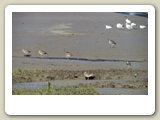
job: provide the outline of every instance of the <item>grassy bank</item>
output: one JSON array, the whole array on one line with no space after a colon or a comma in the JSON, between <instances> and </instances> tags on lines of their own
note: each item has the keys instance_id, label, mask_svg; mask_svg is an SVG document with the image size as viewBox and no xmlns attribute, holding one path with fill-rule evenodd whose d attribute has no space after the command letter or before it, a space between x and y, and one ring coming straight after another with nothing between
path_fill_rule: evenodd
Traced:
<instances>
[{"instance_id":1,"label":"grassy bank","mask_svg":"<svg viewBox=\"0 0 160 120\"><path fill-rule=\"evenodd\" d=\"M23 89L13 89L12 91L12 95L99 95L99 92L94 89L84 88L78 88L80 89L72 88L51 88L50 90L46 89L41 89L41 88L34 90L22 88Z\"/></svg>"},{"instance_id":2,"label":"grassy bank","mask_svg":"<svg viewBox=\"0 0 160 120\"><path fill-rule=\"evenodd\" d=\"M94 87L88 87L72 88L62 87L64 88L58 88L50 86L50 82L48 82L48 84L47 88L40 88L33 90L34 89L20 88L14 88L12 91L12 95L98 95L100 94L96 89L95 91Z\"/></svg>"}]
</instances>

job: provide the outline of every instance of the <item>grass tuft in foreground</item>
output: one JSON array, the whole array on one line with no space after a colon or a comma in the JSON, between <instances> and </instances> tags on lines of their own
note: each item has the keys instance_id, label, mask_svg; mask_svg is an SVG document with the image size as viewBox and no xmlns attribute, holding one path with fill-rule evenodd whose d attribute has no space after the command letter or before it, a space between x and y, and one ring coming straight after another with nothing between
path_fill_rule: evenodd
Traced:
<instances>
[{"instance_id":1,"label":"grass tuft in foreground","mask_svg":"<svg viewBox=\"0 0 160 120\"><path fill-rule=\"evenodd\" d=\"M99 95L100 93L92 87L87 87L73 88L61 87L63 88L52 87L50 86L50 82L48 82L48 84L47 88L40 88L33 90L34 89L22 88L14 88L12 91L12 95Z\"/></svg>"}]
</instances>

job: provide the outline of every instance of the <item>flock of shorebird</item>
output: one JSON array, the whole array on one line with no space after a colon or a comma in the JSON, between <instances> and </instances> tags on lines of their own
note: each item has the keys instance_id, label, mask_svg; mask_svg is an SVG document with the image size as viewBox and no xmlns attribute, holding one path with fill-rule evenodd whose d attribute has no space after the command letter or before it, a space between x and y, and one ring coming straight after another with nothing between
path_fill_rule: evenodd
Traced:
<instances>
[{"instance_id":1,"label":"flock of shorebird","mask_svg":"<svg viewBox=\"0 0 160 120\"><path fill-rule=\"evenodd\" d=\"M88 71L89 72L86 71L83 73L86 79L88 80L90 78L96 76L94 74ZM68 50L67 52L66 49L64 49L65 55L67 58L67 59L72 56L73 56L72 53L71 54ZM31 53L32 52L26 49L22 49L23 54L24 52L24 56L25 56ZM43 54L44 55L48 53L42 50L39 50L38 52L40 56L41 54L41 58L43 58ZM107 39L109 40L109 44L111 44L111 46L116 44L113 40ZM131 64L128 60L126 63L127 66L131 66Z\"/></svg>"},{"instance_id":2,"label":"flock of shorebird","mask_svg":"<svg viewBox=\"0 0 160 120\"><path fill-rule=\"evenodd\" d=\"M144 25L138 25L127 18L126 19L126 28L129 30L131 30L139 27L140 29L144 29L147 27ZM124 27L124 24L120 23L117 23L116 27L119 29L124 29L125 25ZM113 25L106 25L106 29L110 29L113 28Z\"/></svg>"},{"instance_id":3,"label":"flock of shorebird","mask_svg":"<svg viewBox=\"0 0 160 120\"><path fill-rule=\"evenodd\" d=\"M126 28L130 30L136 28L138 28L138 25L137 24L132 22L132 21L127 18L126 19ZM94 74L90 72L86 72L86 71L82 74L84 74L85 78L89 79L90 77L94 77ZM67 52L65 48L64 51L64 52L67 59L69 59L69 57L73 56L72 53L71 54L68 50ZM42 50L39 50L38 52L42 59L44 55L48 53ZM109 47L114 47L112 46L116 45L116 42L108 38L108 41L111 46ZM22 51L25 55L23 56L25 56L31 53L32 52L26 49L22 49ZM124 24L118 23L116 24L118 25L116 25L118 29L124 29ZM128 66L128 70L130 65L131 67L131 63L128 61L126 61L126 65ZM113 28L113 24L112 26L106 25L106 29L110 29ZM146 28L147 27L143 25L139 25L139 28L142 29Z\"/></svg>"},{"instance_id":4,"label":"flock of shorebird","mask_svg":"<svg viewBox=\"0 0 160 120\"><path fill-rule=\"evenodd\" d=\"M32 52L30 50L26 49L22 49L22 51L24 54L24 56L26 56L30 54ZM44 55L47 54L49 54L43 50L39 50L38 53L41 57L42 59ZM68 59L69 57L74 56L72 54L64 49L65 55Z\"/></svg>"}]
</instances>

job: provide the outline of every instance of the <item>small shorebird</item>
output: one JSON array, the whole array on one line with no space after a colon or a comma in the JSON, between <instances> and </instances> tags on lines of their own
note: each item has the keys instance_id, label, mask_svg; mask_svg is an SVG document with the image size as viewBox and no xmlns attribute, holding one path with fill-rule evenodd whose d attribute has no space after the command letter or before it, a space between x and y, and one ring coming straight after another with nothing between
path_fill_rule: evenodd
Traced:
<instances>
[{"instance_id":1,"label":"small shorebird","mask_svg":"<svg viewBox=\"0 0 160 120\"><path fill-rule=\"evenodd\" d=\"M131 67L131 63L128 61L127 60L126 65L128 66L128 70L130 65Z\"/></svg>"},{"instance_id":2,"label":"small shorebird","mask_svg":"<svg viewBox=\"0 0 160 120\"><path fill-rule=\"evenodd\" d=\"M42 50L39 50L38 52L41 56L42 59L43 57L43 55L48 53Z\"/></svg>"},{"instance_id":3,"label":"small shorebird","mask_svg":"<svg viewBox=\"0 0 160 120\"><path fill-rule=\"evenodd\" d=\"M65 55L67 58L68 59L70 58L68 57L74 56L72 54L64 49Z\"/></svg>"},{"instance_id":4,"label":"small shorebird","mask_svg":"<svg viewBox=\"0 0 160 120\"><path fill-rule=\"evenodd\" d=\"M114 44L115 45L117 44L112 40L108 38L109 43L111 46L110 46L111 48Z\"/></svg>"},{"instance_id":5,"label":"small shorebird","mask_svg":"<svg viewBox=\"0 0 160 120\"><path fill-rule=\"evenodd\" d=\"M142 25L138 26L141 28L139 29L143 29L147 27L143 25Z\"/></svg>"},{"instance_id":6,"label":"small shorebird","mask_svg":"<svg viewBox=\"0 0 160 120\"><path fill-rule=\"evenodd\" d=\"M127 17L126 22L127 23L131 24L131 19L130 21Z\"/></svg>"},{"instance_id":7,"label":"small shorebird","mask_svg":"<svg viewBox=\"0 0 160 120\"><path fill-rule=\"evenodd\" d=\"M89 72L86 72L85 70L84 74L85 78L89 79L90 77L94 77L94 74Z\"/></svg>"},{"instance_id":8,"label":"small shorebird","mask_svg":"<svg viewBox=\"0 0 160 120\"><path fill-rule=\"evenodd\" d=\"M113 28L113 25L109 26L111 25L106 25L106 29L110 29Z\"/></svg>"},{"instance_id":9,"label":"small shorebird","mask_svg":"<svg viewBox=\"0 0 160 120\"><path fill-rule=\"evenodd\" d=\"M118 29L124 29L124 25L120 23L116 23L118 24L116 25Z\"/></svg>"},{"instance_id":10,"label":"small shorebird","mask_svg":"<svg viewBox=\"0 0 160 120\"><path fill-rule=\"evenodd\" d=\"M32 52L26 49L22 49L22 51L25 55L24 56L28 55L28 54Z\"/></svg>"}]
</instances>

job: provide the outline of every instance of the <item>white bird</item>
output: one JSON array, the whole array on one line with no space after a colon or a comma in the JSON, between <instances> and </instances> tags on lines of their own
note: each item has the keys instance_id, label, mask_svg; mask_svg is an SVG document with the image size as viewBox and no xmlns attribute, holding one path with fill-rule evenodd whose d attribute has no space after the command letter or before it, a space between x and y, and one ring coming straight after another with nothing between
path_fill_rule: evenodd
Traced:
<instances>
[{"instance_id":1,"label":"white bird","mask_svg":"<svg viewBox=\"0 0 160 120\"><path fill-rule=\"evenodd\" d=\"M147 27L143 25L142 25L138 26L141 28L139 29L143 29Z\"/></svg>"},{"instance_id":2,"label":"white bird","mask_svg":"<svg viewBox=\"0 0 160 120\"><path fill-rule=\"evenodd\" d=\"M129 30L133 29L133 28L130 24L126 23L126 28Z\"/></svg>"},{"instance_id":3,"label":"white bird","mask_svg":"<svg viewBox=\"0 0 160 120\"><path fill-rule=\"evenodd\" d=\"M112 24L110 27L110 25L106 25L106 29L110 29L113 28Z\"/></svg>"},{"instance_id":4,"label":"white bird","mask_svg":"<svg viewBox=\"0 0 160 120\"><path fill-rule=\"evenodd\" d=\"M138 27L136 23L131 23L132 28L137 28Z\"/></svg>"},{"instance_id":5,"label":"white bird","mask_svg":"<svg viewBox=\"0 0 160 120\"><path fill-rule=\"evenodd\" d=\"M130 21L127 17L126 22L127 23L131 23L131 19Z\"/></svg>"},{"instance_id":6,"label":"white bird","mask_svg":"<svg viewBox=\"0 0 160 120\"><path fill-rule=\"evenodd\" d=\"M84 75L88 80L91 76L92 77L95 75L93 73L87 72L85 70Z\"/></svg>"},{"instance_id":7,"label":"white bird","mask_svg":"<svg viewBox=\"0 0 160 120\"><path fill-rule=\"evenodd\" d=\"M118 29L124 29L124 25L120 23L116 23L118 24L116 25Z\"/></svg>"}]
</instances>

